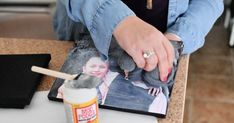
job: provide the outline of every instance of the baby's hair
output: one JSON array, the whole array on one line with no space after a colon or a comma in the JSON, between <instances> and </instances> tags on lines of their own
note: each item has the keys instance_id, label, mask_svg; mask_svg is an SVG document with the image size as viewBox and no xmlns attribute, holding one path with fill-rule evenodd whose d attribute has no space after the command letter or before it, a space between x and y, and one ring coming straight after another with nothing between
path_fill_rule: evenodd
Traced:
<instances>
[{"instance_id":1,"label":"baby's hair","mask_svg":"<svg viewBox=\"0 0 234 123\"><path fill-rule=\"evenodd\" d=\"M71 59L73 59L69 61L69 64L67 64L66 69L70 69L69 70L71 74L75 74L82 73L83 69L83 68L86 64L90 58L95 57L101 57L100 53L98 52L96 48L91 48L81 49L75 48L77 49L74 49ZM104 61L107 63L105 59ZM103 60L102 57L101 59Z\"/></svg>"},{"instance_id":2,"label":"baby's hair","mask_svg":"<svg viewBox=\"0 0 234 123\"><path fill-rule=\"evenodd\" d=\"M103 58L102 57L100 53L98 52L96 48L89 48L89 50L85 52L83 52L79 55L81 56L80 59L82 65L84 66L91 58L95 57L100 58L105 64L106 62L108 66L108 60Z\"/></svg>"},{"instance_id":3,"label":"baby's hair","mask_svg":"<svg viewBox=\"0 0 234 123\"><path fill-rule=\"evenodd\" d=\"M82 52L80 56L81 56L80 59L82 65L85 65L88 61L90 58L95 57L100 57L100 56L97 50L95 49L89 49L88 51L84 52Z\"/></svg>"}]
</instances>

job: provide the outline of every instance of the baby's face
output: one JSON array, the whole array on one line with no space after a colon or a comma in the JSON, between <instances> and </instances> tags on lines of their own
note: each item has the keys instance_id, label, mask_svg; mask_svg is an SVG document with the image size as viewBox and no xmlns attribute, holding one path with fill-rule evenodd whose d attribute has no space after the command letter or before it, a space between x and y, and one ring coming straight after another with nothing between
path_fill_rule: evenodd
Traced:
<instances>
[{"instance_id":1,"label":"baby's face","mask_svg":"<svg viewBox=\"0 0 234 123\"><path fill-rule=\"evenodd\" d=\"M83 72L87 74L101 78L103 78L106 74L108 70L108 66L106 62L105 64L105 62L101 60L102 59L98 57L94 57L90 59L89 60L86 64L83 69Z\"/></svg>"}]
</instances>

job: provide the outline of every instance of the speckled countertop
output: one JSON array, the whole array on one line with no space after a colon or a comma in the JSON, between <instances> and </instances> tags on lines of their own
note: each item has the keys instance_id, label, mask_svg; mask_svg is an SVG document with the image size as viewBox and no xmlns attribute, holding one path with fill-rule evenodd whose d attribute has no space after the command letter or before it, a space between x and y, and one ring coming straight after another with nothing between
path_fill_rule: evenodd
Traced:
<instances>
[{"instance_id":1,"label":"speckled countertop","mask_svg":"<svg viewBox=\"0 0 234 123\"><path fill-rule=\"evenodd\" d=\"M65 59L68 53L73 46L73 42L66 42L51 40L26 39L1 38L0 39L0 54L27 54L46 53L50 53L52 58L49 65L49 69L59 71L59 70ZM183 117L185 101L186 88L187 80L188 68L189 60L189 56L185 55L184 57L183 55L180 61L179 66L176 77L176 82L175 82L170 101L166 118L161 118L163 119L158 118L159 123L182 123L183 121ZM45 76L42 81L42 84L39 86L38 91L47 90L49 90L52 85L55 78L49 76Z\"/></svg>"}]
</instances>

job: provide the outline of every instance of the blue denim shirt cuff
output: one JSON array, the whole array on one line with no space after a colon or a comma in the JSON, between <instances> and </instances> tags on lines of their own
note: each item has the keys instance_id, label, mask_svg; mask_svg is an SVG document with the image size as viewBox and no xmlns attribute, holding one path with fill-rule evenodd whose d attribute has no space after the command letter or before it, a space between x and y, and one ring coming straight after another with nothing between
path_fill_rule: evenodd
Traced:
<instances>
[{"instance_id":1,"label":"blue denim shirt cuff","mask_svg":"<svg viewBox=\"0 0 234 123\"><path fill-rule=\"evenodd\" d=\"M66 7L67 8L69 17L73 20L78 22L82 22L88 29L90 33L96 47L99 51L102 54L107 57L110 44L112 36L112 33L115 28L125 17L133 15L135 16L135 13L124 4L121 0L103 0L95 1L89 0L91 1L85 1L67 0Z\"/></svg>"},{"instance_id":2,"label":"blue denim shirt cuff","mask_svg":"<svg viewBox=\"0 0 234 123\"><path fill-rule=\"evenodd\" d=\"M173 20L173 24L169 26L167 32L173 33L179 36L182 40L184 44L184 47L183 54L189 54L195 51L204 45L205 37L209 31L212 27L217 18L222 14L223 8L223 4L222 0L189 0L190 3L186 12L179 16L175 19L175 23ZM205 18L207 20L203 21L205 20L201 20Z\"/></svg>"},{"instance_id":3,"label":"blue denim shirt cuff","mask_svg":"<svg viewBox=\"0 0 234 123\"><path fill-rule=\"evenodd\" d=\"M95 15L92 23L92 27L89 30L94 41L95 45L100 52L106 56L108 56L108 52L112 36L113 31L118 24L125 18L128 16L135 15L134 12L129 9L125 4L120 1L114 0L109 0L100 7L97 11L96 15ZM122 3L119 3L120 2Z\"/></svg>"},{"instance_id":4,"label":"blue denim shirt cuff","mask_svg":"<svg viewBox=\"0 0 234 123\"><path fill-rule=\"evenodd\" d=\"M187 21L189 20L182 20L178 19L176 23L167 29L167 32L175 34L179 36L183 42L184 46L183 52L181 53L186 54L190 54L192 53L204 45L204 38L202 39L200 38L204 36L199 36L199 32L194 32L194 29L195 28L191 27L192 26L190 22Z\"/></svg>"}]
</instances>

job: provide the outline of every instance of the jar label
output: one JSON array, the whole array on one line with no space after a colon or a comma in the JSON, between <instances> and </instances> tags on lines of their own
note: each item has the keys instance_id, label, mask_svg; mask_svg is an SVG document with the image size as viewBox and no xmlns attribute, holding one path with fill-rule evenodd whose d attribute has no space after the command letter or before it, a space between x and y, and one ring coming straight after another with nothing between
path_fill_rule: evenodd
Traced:
<instances>
[{"instance_id":1,"label":"jar label","mask_svg":"<svg viewBox=\"0 0 234 123\"><path fill-rule=\"evenodd\" d=\"M87 102L79 104L73 104L66 101L63 102L68 105L69 105L70 109L71 108L73 120L74 123L98 123L98 107L97 98L95 98Z\"/></svg>"}]
</instances>

